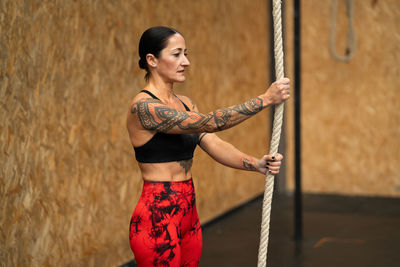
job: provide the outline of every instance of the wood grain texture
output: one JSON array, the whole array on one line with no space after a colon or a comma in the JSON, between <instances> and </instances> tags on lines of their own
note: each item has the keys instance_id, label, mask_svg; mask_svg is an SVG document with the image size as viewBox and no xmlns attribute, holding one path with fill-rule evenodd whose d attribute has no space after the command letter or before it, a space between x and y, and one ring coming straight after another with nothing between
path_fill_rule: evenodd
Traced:
<instances>
[{"instance_id":1,"label":"wood grain texture","mask_svg":"<svg viewBox=\"0 0 400 267\"><path fill-rule=\"evenodd\" d=\"M400 197L400 90L400 44L399 40L400 8L396 0L390 1L354 1L354 21L357 49L355 56L347 63L336 61L329 53L329 42L331 1L302 1L302 47L302 162L303 188L305 192ZM347 30L344 1L339 1L336 30L336 49L340 55L344 55ZM292 65L292 13L292 1L287 3L288 45L289 71ZM293 140L293 119L291 105L288 103L288 139ZM288 142L289 155L293 155L293 142ZM289 178L289 189L293 189L293 179ZM289 163L289 173L293 173L293 164Z\"/></svg>"},{"instance_id":2,"label":"wood grain texture","mask_svg":"<svg viewBox=\"0 0 400 267\"><path fill-rule=\"evenodd\" d=\"M0 198L2 205L0 216L0 262L6 266L116 266L133 258L129 247L128 234L129 220L141 191L142 182L125 126L126 113L132 98L144 85L144 73L138 67L137 45L142 32L150 26L167 25L179 29L186 38L191 63L186 82L176 86L176 92L190 96L202 111L207 112L216 108L240 103L260 94L268 85L268 55L267 10L265 1L200 1L114 1L98 0L76 1L42 1L0 0L0 119L2 123L0 135L0 157L1 161ZM197 195L197 203L201 221L205 222L263 191L264 176L230 169L218 165L197 149L193 172ZM267 111L233 129L220 133L222 137L248 153L260 157L267 149L269 126Z\"/></svg>"}]
</instances>

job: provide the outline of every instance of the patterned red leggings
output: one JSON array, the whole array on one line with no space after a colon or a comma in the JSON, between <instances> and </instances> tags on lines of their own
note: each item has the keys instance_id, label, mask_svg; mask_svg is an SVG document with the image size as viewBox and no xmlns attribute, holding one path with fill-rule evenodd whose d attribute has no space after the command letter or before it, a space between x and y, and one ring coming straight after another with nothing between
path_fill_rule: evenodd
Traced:
<instances>
[{"instance_id":1,"label":"patterned red leggings","mask_svg":"<svg viewBox=\"0 0 400 267\"><path fill-rule=\"evenodd\" d=\"M195 203L195 194L192 179L179 182L154 182L144 181L142 193L131 219L130 226L130 245L135 257L135 259L139 267L157 266L181 267L198 266L200 259L202 247L202 237L200 225Z\"/></svg>"}]
</instances>

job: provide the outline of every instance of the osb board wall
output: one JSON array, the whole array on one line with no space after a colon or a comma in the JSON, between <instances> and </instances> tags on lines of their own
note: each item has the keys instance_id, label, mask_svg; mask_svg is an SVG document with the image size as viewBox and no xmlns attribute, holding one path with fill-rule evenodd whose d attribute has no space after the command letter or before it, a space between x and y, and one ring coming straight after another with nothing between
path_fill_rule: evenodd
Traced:
<instances>
[{"instance_id":1,"label":"osb board wall","mask_svg":"<svg viewBox=\"0 0 400 267\"><path fill-rule=\"evenodd\" d=\"M107 1L99 0L77 1L37 1L5 0L0 2L0 75L1 163L0 198L2 206L0 217L0 262L7 266L116 266L132 258L128 240L128 227L131 214L140 194L142 183L125 127L125 118L131 98L144 86L143 73L137 66L137 44L141 33L148 27L161 24L174 26L182 32L186 38L192 65L187 76L187 82L176 87L176 92L192 97L202 112L207 112L219 107L236 104L262 93L268 82L267 9L264 1L193 1ZM217 165L198 149L193 172L198 199L198 208L202 223L262 192L264 185L264 176L232 170ZM267 150L269 122L265 113L231 130L221 133L222 137L251 155L260 156Z\"/></svg>"},{"instance_id":2,"label":"osb board wall","mask_svg":"<svg viewBox=\"0 0 400 267\"><path fill-rule=\"evenodd\" d=\"M357 47L355 56L347 63L336 61L329 52L329 38L331 22L331 1L314 1L302 1L301 9L302 51L302 155L302 185L305 192L396 197L400 196L400 71L399 67L400 57L400 6L397 0L384 1L378 0L354 1L354 24ZM344 1L338 1L336 33L336 49L340 55L344 55L347 30L347 21ZM293 0L286 3L287 11L287 54L289 61L288 71L292 72L293 64L291 60L293 56ZM288 103L288 140L293 140L293 114L292 103ZM288 141L288 148L293 154L293 142ZM290 161L288 173L293 175L293 165ZM293 188L293 178L289 178L289 188Z\"/></svg>"}]
</instances>

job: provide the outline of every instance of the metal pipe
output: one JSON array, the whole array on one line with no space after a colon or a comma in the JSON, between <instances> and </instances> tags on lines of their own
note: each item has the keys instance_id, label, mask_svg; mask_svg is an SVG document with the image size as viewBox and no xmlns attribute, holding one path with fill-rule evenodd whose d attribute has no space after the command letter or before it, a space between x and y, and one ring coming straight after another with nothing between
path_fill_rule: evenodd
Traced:
<instances>
[{"instance_id":1,"label":"metal pipe","mask_svg":"<svg viewBox=\"0 0 400 267\"><path fill-rule=\"evenodd\" d=\"M295 220L294 233L294 239L297 241L301 241L303 236L302 225L302 200L301 177L301 107L301 19L301 5L300 0L294 0L294 92L295 90L294 99L294 115L295 149L295 180L294 205L295 209L294 216Z\"/></svg>"}]
</instances>

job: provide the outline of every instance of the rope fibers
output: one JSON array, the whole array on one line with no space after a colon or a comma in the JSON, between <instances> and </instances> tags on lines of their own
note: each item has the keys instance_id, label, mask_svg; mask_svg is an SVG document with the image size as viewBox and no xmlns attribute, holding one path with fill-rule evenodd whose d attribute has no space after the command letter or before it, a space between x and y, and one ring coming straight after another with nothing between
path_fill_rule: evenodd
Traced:
<instances>
[{"instance_id":1,"label":"rope fibers","mask_svg":"<svg viewBox=\"0 0 400 267\"><path fill-rule=\"evenodd\" d=\"M263 202L262 214L261 231L260 243L258 257L258 267L265 267L267 262L267 250L268 246L269 230L271 207L274 183L274 175L268 173L266 176L266 181ZM274 48L275 64L276 80L280 79L284 77L284 69L282 37L281 4L281 0L273 0L274 40ZM275 155L277 153L280 140L282 121L283 121L284 103L275 106L273 128L269 154Z\"/></svg>"}]
</instances>

